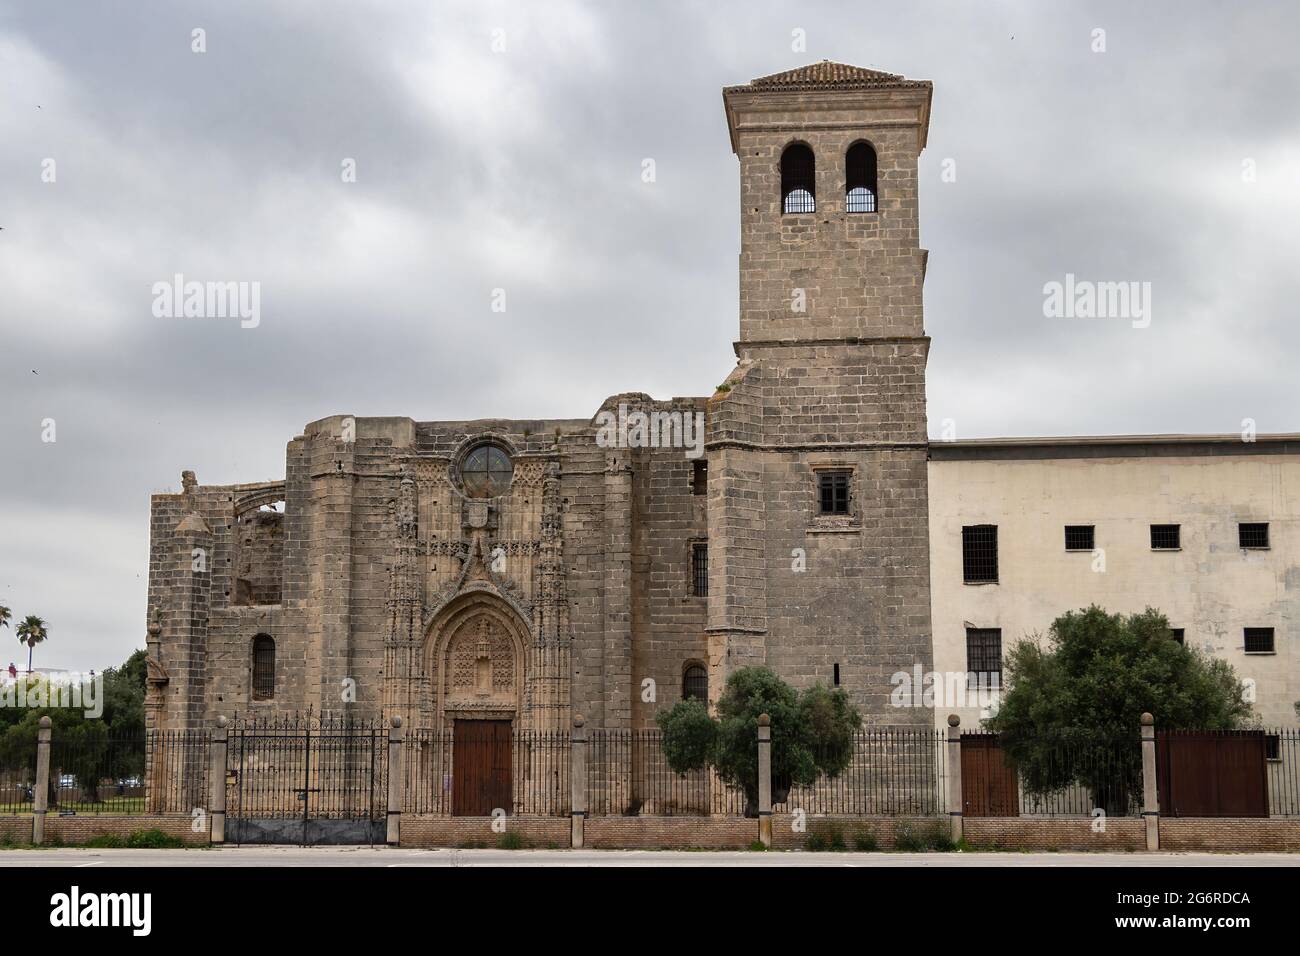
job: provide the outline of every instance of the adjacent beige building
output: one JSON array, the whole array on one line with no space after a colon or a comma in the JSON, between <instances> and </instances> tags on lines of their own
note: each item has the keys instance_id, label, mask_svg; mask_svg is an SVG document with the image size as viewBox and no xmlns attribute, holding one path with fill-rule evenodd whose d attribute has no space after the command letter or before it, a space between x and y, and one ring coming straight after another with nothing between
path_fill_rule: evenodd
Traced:
<instances>
[{"instance_id":1,"label":"adjacent beige building","mask_svg":"<svg viewBox=\"0 0 1300 956\"><path fill-rule=\"evenodd\" d=\"M1300 435L1259 436L1253 443L1232 435L1000 439L932 443L929 469L932 606L935 668L937 672L984 671L993 655L1001 659L1013 642L1039 633L1045 640L1050 624L1062 612L1095 603L1113 612L1135 612L1151 606L1164 612L1187 645L1228 661L1244 679L1254 682L1256 709L1265 725L1294 724L1300 685L1294 634L1300 607ZM977 724L982 709L970 699L965 707L935 706L937 722L956 711L965 727ZM991 562L989 544L996 539L995 559Z\"/></svg>"}]
</instances>

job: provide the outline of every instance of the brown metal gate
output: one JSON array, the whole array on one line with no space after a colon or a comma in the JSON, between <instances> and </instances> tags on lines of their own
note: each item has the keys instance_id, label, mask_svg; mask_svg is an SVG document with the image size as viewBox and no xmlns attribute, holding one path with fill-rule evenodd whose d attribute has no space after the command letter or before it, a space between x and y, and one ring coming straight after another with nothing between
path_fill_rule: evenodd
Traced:
<instances>
[{"instance_id":1,"label":"brown metal gate","mask_svg":"<svg viewBox=\"0 0 1300 956\"><path fill-rule=\"evenodd\" d=\"M974 817L1010 817L1019 815L1018 781L1015 769L1006 760L996 735L982 733L961 735L961 783L964 815Z\"/></svg>"},{"instance_id":2,"label":"brown metal gate","mask_svg":"<svg viewBox=\"0 0 1300 956\"><path fill-rule=\"evenodd\" d=\"M454 722L453 753L453 816L490 816L497 808L512 813L512 736L510 720L458 720Z\"/></svg>"},{"instance_id":3,"label":"brown metal gate","mask_svg":"<svg viewBox=\"0 0 1300 956\"><path fill-rule=\"evenodd\" d=\"M1175 817L1265 817L1269 816L1265 733L1261 731L1235 731L1201 732L1157 731L1157 782L1161 815Z\"/></svg>"}]
</instances>

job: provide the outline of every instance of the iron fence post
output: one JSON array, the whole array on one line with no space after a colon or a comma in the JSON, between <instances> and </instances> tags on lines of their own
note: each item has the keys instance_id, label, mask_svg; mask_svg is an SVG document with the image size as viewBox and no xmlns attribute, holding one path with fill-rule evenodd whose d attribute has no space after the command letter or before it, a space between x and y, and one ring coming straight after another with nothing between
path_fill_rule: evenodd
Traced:
<instances>
[{"instance_id":1,"label":"iron fence post","mask_svg":"<svg viewBox=\"0 0 1300 956\"><path fill-rule=\"evenodd\" d=\"M33 798L32 844L37 845L43 844L45 831L45 821L48 804L52 723L50 716L40 717L37 741L37 750L35 784Z\"/></svg>"},{"instance_id":2,"label":"iron fence post","mask_svg":"<svg viewBox=\"0 0 1300 956\"><path fill-rule=\"evenodd\" d=\"M757 731L758 763L758 799L759 839L763 846L769 849L772 845L772 787L771 764L771 737L770 716L765 713L759 715Z\"/></svg>"},{"instance_id":3,"label":"iron fence post","mask_svg":"<svg viewBox=\"0 0 1300 956\"><path fill-rule=\"evenodd\" d=\"M388 846L398 846L400 842L400 823L403 794L402 747L404 740L404 731L402 717L395 715L390 718L390 728L388 736L388 785L386 841Z\"/></svg>"},{"instance_id":4,"label":"iron fence post","mask_svg":"<svg viewBox=\"0 0 1300 956\"><path fill-rule=\"evenodd\" d=\"M585 817L588 809L587 796L586 750L587 736L584 716L576 715L573 721L571 740L571 848L580 849L584 846L585 830Z\"/></svg>"},{"instance_id":5,"label":"iron fence post","mask_svg":"<svg viewBox=\"0 0 1300 956\"><path fill-rule=\"evenodd\" d=\"M947 738L946 742L947 760L947 808L951 823L951 839L955 842L962 841L964 832L963 797L962 790L960 717L955 714L950 714L947 719Z\"/></svg>"},{"instance_id":6,"label":"iron fence post","mask_svg":"<svg viewBox=\"0 0 1300 956\"><path fill-rule=\"evenodd\" d=\"M1146 846L1147 850L1159 850L1159 811L1156 769L1156 738L1153 714L1145 712L1140 716L1141 732L1143 790L1143 817L1145 821Z\"/></svg>"},{"instance_id":7,"label":"iron fence post","mask_svg":"<svg viewBox=\"0 0 1300 956\"><path fill-rule=\"evenodd\" d=\"M227 719L224 715L217 718L216 726L212 733L212 745L210 759L211 784L210 789L210 825L209 838L211 845L225 844L226 782L227 756L228 739Z\"/></svg>"}]
</instances>

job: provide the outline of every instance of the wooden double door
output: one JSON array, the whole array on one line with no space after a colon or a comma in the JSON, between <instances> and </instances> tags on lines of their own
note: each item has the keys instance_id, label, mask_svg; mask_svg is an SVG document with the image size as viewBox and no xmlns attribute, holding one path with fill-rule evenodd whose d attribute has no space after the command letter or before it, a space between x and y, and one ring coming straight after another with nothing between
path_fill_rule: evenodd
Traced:
<instances>
[{"instance_id":1,"label":"wooden double door","mask_svg":"<svg viewBox=\"0 0 1300 956\"><path fill-rule=\"evenodd\" d=\"M512 729L510 720L469 720L455 719L453 734L453 814L457 816L490 816L494 810L503 810L508 814L512 812Z\"/></svg>"},{"instance_id":2,"label":"wooden double door","mask_svg":"<svg viewBox=\"0 0 1300 956\"><path fill-rule=\"evenodd\" d=\"M1016 771L1007 761L994 734L963 734L961 738L961 780L964 815L972 817L1006 817L1019 816L1019 789Z\"/></svg>"}]
</instances>

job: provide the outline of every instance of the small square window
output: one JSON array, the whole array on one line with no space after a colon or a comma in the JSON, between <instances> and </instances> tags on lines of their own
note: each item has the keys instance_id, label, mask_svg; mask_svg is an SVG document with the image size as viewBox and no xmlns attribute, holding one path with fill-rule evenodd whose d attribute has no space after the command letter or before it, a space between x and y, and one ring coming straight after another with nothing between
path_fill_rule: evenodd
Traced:
<instances>
[{"instance_id":1,"label":"small square window","mask_svg":"<svg viewBox=\"0 0 1300 956\"><path fill-rule=\"evenodd\" d=\"M1243 549L1269 549L1269 523L1239 523L1239 546Z\"/></svg>"},{"instance_id":2,"label":"small square window","mask_svg":"<svg viewBox=\"0 0 1300 956\"><path fill-rule=\"evenodd\" d=\"M983 525L962 527L963 576L966 583L997 583L998 577L997 525Z\"/></svg>"},{"instance_id":3,"label":"small square window","mask_svg":"<svg viewBox=\"0 0 1300 956\"><path fill-rule=\"evenodd\" d=\"M1172 637L1175 642L1181 645L1185 645L1185 628L1173 628L1170 632Z\"/></svg>"},{"instance_id":4,"label":"small square window","mask_svg":"<svg viewBox=\"0 0 1300 956\"><path fill-rule=\"evenodd\" d=\"M1281 761L1281 739L1279 734L1266 734L1265 741L1266 760L1273 761Z\"/></svg>"},{"instance_id":5,"label":"small square window","mask_svg":"<svg viewBox=\"0 0 1300 956\"><path fill-rule=\"evenodd\" d=\"M1275 652L1274 629L1270 627L1246 627L1244 631L1244 649L1246 653L1271 653Z\"/></svg>"},{"instance_id":6,"label":"small square window","mask_svg":"<svg viewBox=\"0 0 1300 956\"><path fill-rule=\"evenodd\" d=\"M1065 536L1065 550L1070 551L1092 551L1095 546L1095 531L1094 526L1065 526L1064 530Z\"/></svg>"},{"instance_id":7,"label":"small square window","mask_svg":"<svg viewBox=\"0 0 1300 956\"><path fill-rule=\"evenodd\" d=\"M818 473L818 509L820 515L849 515L849 509L851 471L840 471L822 471Z\"/></svg>"},{"instance_id":8,"label":"small square window","mask_svg":"<svg viewBox=\"0 0 1300 956\"><path fill-rule=\"evenodd\" d=\"M692 494L696 496L702 496L707 494L707 490L708 468L707 459L701 458L693 460L692 485Z\"/></svg>"},{"instance_id":9,"label":"small square window","mask_svg":"<svg viewBox=\"0 0 1300 956\"><path fill-rule=\"evenodd\" d=\"M1150 528L1151 550L1175 550L1180 549L1180 525L1174 524L1152 524Z\"/></svg>"}]
</instances>

